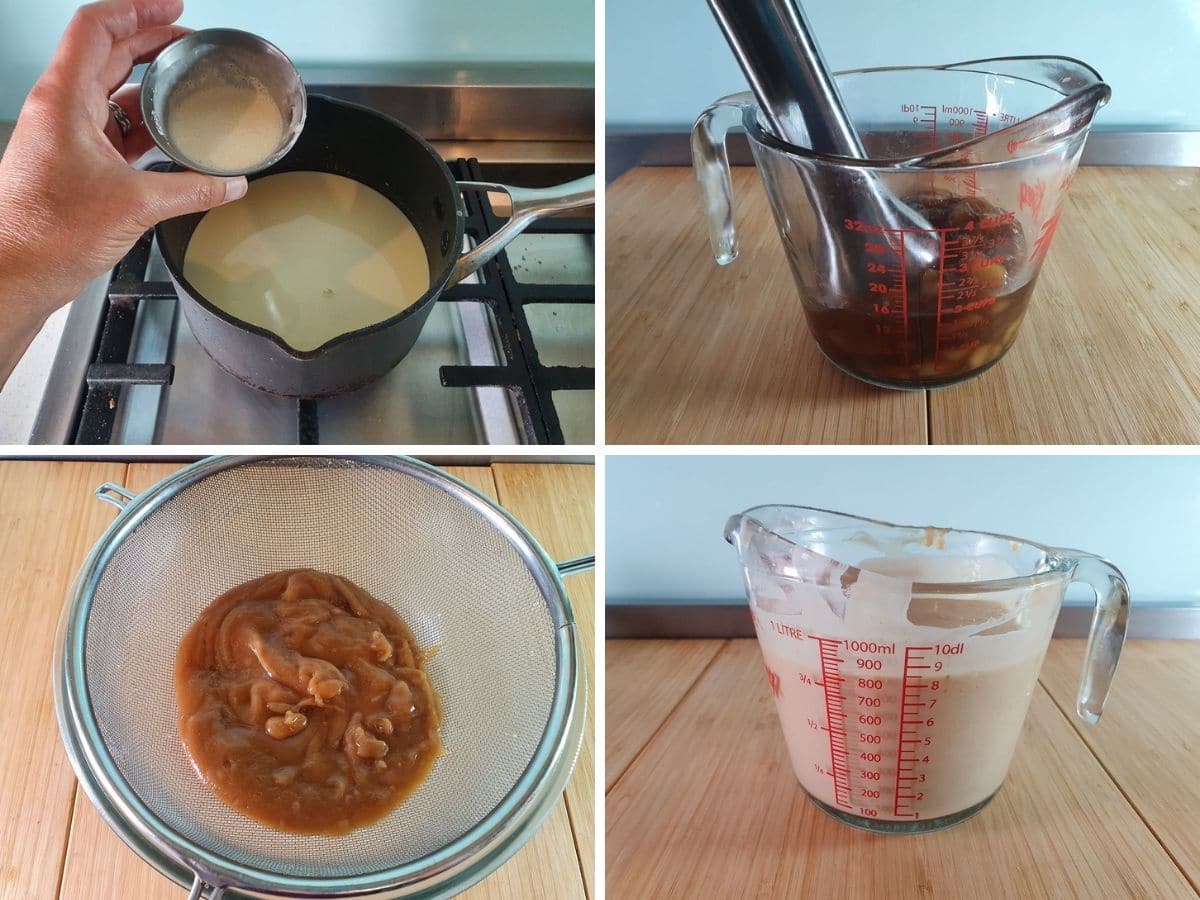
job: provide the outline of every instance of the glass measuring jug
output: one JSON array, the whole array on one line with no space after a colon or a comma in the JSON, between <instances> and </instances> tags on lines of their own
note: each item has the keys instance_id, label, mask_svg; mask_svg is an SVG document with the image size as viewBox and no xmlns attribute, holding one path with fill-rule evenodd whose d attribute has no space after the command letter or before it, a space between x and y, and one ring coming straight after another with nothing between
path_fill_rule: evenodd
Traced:
<instances>
[{"instance_id":1,"label":"glass measuring jug","mask_svg":"<svg viewBox=\"0 0 1200 900\"><path fill-rule=\"evenodd\" d=\"M883 387L913 389L946 386L979 374L997 362L1013 344L1058 222L1094 113L1111 95L1098 73L1077 60L1056 57L985 59L939 67L900 67L847 71L835 76L846 107L868 153L866 161L827 155L778 140L764 123L751 93L736 94L719 100L701 114L692 131L692 156L707 212L712 246L718 264L731 263L738 253L725 137L733 127L744 128L772 209L811 332L827 358L855 378Z\"/></svg>"},{"instance_id":2,"label":"glass measuring jug","mask_svg":"<svg viewBox=\"0 0 1200 900\"><path fill-rule=\"evenodd\" d=\"M1097 597L1076 712L1088 724L1098 721L1123 643L1128 613L1128 587L1121 573L1104 559L1078 551L1057 549L1002 535L937 528L905 527L824 510L786 506L763 506L732 517L726 525L725 538L738 550L756 633L795 774L815 805L843 822L877 832L916 833L952 825L981 810L1001 786L1013 754L1067 585L1078 580L1092 587Z\"/></svg>"}]
</instances>

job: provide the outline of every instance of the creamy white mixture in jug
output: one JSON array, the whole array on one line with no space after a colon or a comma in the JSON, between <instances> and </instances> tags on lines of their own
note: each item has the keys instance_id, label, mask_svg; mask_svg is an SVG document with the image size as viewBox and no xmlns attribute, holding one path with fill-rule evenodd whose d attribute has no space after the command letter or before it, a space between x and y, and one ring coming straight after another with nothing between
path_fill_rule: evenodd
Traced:
<instances>
[{"instance_id":1,"label":"creamy white mixture in jug","mask_svg":"<svg viewBox=\"0 0 1200 900\"><path fill-rule=\"evenodd\" d=\"M1035 590L1007 591L983 599L968 585L963 593L971 598L912 598L865 576L852 588L841 623L825 607L808 609L808 615L787 615L755 610L756 627L794 770L803 787L821 802L856 815L883 820L927 820L960 812L985 800L999 788L1010 765L1048 640L1047 603L1057 607L1057 594ZM859 567L872 572L926 582L1000 579L1018 575L1006 562L995 557L960 558L942 556L924 559L867 560Z\"/></svg>"}]
</instances>

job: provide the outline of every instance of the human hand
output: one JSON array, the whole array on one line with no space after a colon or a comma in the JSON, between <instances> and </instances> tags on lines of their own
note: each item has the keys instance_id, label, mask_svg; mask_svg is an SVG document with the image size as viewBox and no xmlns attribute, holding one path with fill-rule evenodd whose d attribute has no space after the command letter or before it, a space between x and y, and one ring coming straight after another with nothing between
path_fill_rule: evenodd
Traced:
<instances>
[{"instance_id":1,"label":"human hand","mask_svg":"<svg viewBox=\"0 0 1200 900\"><path fill-rule=\"evenodd\" d=\"M203 211L241 197L247 191L245 178L221 178L195 173L157 173L135 170L130 164L153 145L141 119L138 85L123 85L134 65L152 60L162 48L188 31L173 24L182 12L182 0L105 0L79 8L70 22L52 60L28 96L0 165L0 342L8 342L15 332L33 327L21 346L21 352L50 313L79 294L87 282L114 267L144 231L163 219ZM123 135L107 105L111 93L133 126ZM4 347L0 345L0 382L7 376Z\"/></svg>"}]
</instances>

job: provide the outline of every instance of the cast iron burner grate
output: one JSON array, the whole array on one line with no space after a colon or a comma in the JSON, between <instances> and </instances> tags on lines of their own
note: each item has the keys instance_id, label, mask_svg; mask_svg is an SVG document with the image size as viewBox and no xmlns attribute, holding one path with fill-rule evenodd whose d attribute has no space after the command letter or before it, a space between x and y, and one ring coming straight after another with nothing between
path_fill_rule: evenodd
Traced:
<instances>
[{"instance_id":1,"label":"cast iron burner grate","mask_svg":"<svg viewBox=\"0 0 1200 900\"><path fill-rule=\"evenodd\" d=\"M443 292L440 301L484 303L491 309L502 365L442 365L441 382L444 387L500 387L510 393L525 440L530 443L566 443L553 396L556 391L595 390L595 368L542 364L526 313L528 305L540 303L595 305L594 284L535 284L517 280L507 254L502 252L481 270L481 283L459 284ZM141 302L176 302L176 294L170 281L146 281L154 233L146 232L116 267L106 295L102 320L77 417L75 444L110 444L125 391L130 385L171 385L175 367L169 363L128 363ZM477 244L498 230L506 220L496 214L485 192L464 191L467 235ZM568 165L513 163L513 180L533 187L568 180L576 174L563 175ZM525 234L573 234L594 236L594 218L554 217L532 223ZM302 444L320 444L320 400L300 400L296 402L298 440ZM496 172L483 173L477 159L458 159L448 165L459 180L503 180Z\"/></svg>"}]
</instances>

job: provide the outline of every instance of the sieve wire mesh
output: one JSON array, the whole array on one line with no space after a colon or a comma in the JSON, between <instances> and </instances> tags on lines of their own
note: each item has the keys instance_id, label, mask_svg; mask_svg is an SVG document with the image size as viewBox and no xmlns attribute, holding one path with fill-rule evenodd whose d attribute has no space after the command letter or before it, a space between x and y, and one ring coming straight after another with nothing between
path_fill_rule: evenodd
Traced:
<instances>
[{"instance_id":1,"label":"sieve wire mesh","mask_svg":"<svg viewBox=\"0 0 1200 900\"><path fill-rule=\"evenodd\" d=\"M521 555L498 528L451 493L405 472L362 462L309 457L255 462L211 473L159 505L118 547L100 579L85 629L85 682L103 740L124 780L156 815L181 834L228 860L293 877L347 877L409 863L441 848L476 825L510 791L536 751L550 715L556 674L555 627L544 597ZM425 782L397 810L374 825L337 837L294 835L270 829L225 806L201 784L186 755L177 730L173 670L178 642L206 604L233 586L272 571L305 565L345 576L397 610L424 649L438 648L427 669L445 708L441 734L446 750Z\"/></svg>"}]
</instances>

